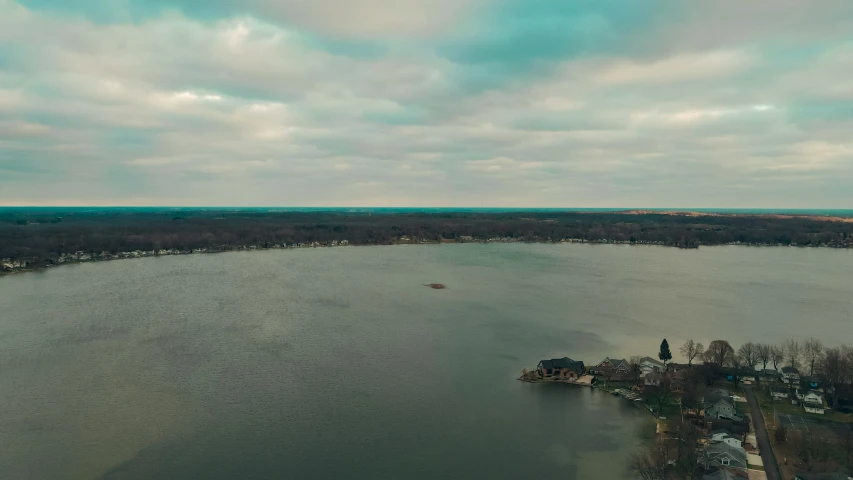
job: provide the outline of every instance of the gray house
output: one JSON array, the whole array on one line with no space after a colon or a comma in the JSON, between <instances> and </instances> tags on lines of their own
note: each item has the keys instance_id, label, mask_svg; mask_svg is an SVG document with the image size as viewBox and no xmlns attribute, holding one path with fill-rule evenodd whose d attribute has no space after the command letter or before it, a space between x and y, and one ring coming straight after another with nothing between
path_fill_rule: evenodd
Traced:
<instances>
[{"instance_id":1,"label":"gray house","mask_svg":"<svg viewBox=\"0 0 853 480\"><path fill-rule=\"evenodd\" d=\"M743 477L738 476L731 472L730 471L721 469L713 473L704 475L702 476L702 480L743 480Z\"/></svg>"},{"instance_id":2,"label":"gray house","mask_svg":"<svg viewBox=\"0 0 853 480\"><path fill-rule=\"evenodd\" d=\"M707 445L699 461L706 469L713 468L725 468L737 470L746 470L748 466L746 453L744 449L733 447L725 443L712 443Z\"/></svg>"},{"instance_id":3,"label":"gray house","mask_svg":"<svg viewBox=\"0 0 853 480\"><path fill-rule=\"evenodd\" d=\"M731 396L713 395L711 396L705 397L704 405L705 413L705 418L718 419L727 419L738 422L744 421L743 419L736 414L734 403Z\"/></svg>"}]
</instances>

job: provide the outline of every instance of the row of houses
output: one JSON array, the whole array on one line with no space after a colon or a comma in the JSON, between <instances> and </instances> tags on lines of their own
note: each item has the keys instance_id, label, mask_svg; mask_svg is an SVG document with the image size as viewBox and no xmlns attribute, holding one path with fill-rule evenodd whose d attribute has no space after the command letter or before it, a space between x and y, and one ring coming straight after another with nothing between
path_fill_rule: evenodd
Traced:
<instances>
[{"instance_id":1,"label":"row of houses","mask_svg":"<svg viewBox=\"0 0 853 480\"><path fill-rule=\"evenodd\" d=\"M566 357L556 359L540 360L535 371L542 377L560 377L569 379L576 378L586 374L609 376L607 377L629 376L632 372L630 364L627 360L607 357L596 365L587 369L583 361L576 361ZM643 378L650 376L650 382L659 382L660 374L665 371L664 363L650 357L643 357L638 364L638 371L634 372L638 377Z\"/></svg>"}]
</instances>

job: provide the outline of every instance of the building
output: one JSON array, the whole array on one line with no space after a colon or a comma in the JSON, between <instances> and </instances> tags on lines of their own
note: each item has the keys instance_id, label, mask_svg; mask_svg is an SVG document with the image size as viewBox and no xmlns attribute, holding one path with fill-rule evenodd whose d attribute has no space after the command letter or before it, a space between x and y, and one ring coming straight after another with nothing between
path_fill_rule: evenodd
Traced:
<instances>
[{"instance_id":1,"label":"building","mask_svg":"<svg viewBox=\"0 0 853 480\"><path fill-rule=\"evenodd\" d=\"M601 375L627 374L630 370L630 364L624 359L618 359L606 357L603 361L589 370L593 373Z\"/></svg>"},{"instance_id":2,"label":"building","mask_svg":"<svg viewBox=\"0 0 853 480\"><path fill-rule=\"evenodd\" d=\"M662 376L659 372L653 371L643 377L643 381L645 386L650 386L659 387L661 382Z\"/></svg>"},{"instance_id":3,"label":"building","mask_svg":"<svg viewBox=\"0 0 853 480\"><path fill-rule=\"evenodd\" d=\"M808 413L821 414L821 415L825 413L823 398L815 392L809 392L802 397L802 403L806 412Z\"/></svg>"},{"instance_id":4,"label":"building","mask_svg":"<svg viewBox=\"0 0 853 480\"><path fill-rule=\"evenodd\" d=\"M715 395L705 396L704 402L705 419L726 419L741 423L744 420L736 414L736 410L731 395Z\"/></svg>"},{"instance_id":5,"label":"building","mask_svg":"<svg viewBox=\"0 0 853 480\"><path fill-rule=\"evenodd\" d=\"M736 475L729 470L721 469L715 472L708 474L702 476L702 480L742 480L746 477Z\"/></svg>"},{"instance_id":6,"label":"building","mask_svg":"<svg viewBox=\"0 0 853 480\"><path fill-rule=\"evenodd\" d=\"M713 443L720 442L725 443L730 446L737 448L743 448L742 440L732 435L729 431L724 429L720 429L711 432L710 441Z\"/></svg>"},{"instance_id":7,"label":"building","mask_svg":"<svg viewBox=\"0 0 853 480\"><path fill-rule=\"evenodd\" d=\"M782 368L782 380L787 383L795 383L799 382L800 377L799 376L799 371L794 367L789 367Z\"/></svg>"},{"instance_id":8,"label":"building","mask_svg":"<svg viewBox=\"0 0 853 480\"><path fill-rule=\"evenodd\" d=\"M543 377L555 377L572 379L576 379L584 374L586 370L582 361L575 361L567 357L557 359L541 360L537 366L536 371Z\"/></svg>"},{"instance_id":9,"label":"building","mask_svg":"<svg viewBox=\"0 0 853 480\"><path fill-rule=\"evenodd\" d=\"M711 443L706 446L698 462L703 465L706 469L713 468L725 468L735 470L746 470L748 466L746 453L744 449L733 447L725 443L720 442L718 443Z\"/></svg>"},{"instance_id":10,"label":"building","mask_svg":"<svg viewBox=\"0 0 853 480\"><path fill-rule=\"evenodd\" d=\"M777 399L785 399L789 398L790 392L790 388L787 386L770 386L770 390L772 398Z\"/></svg>"},{"instance_id":11,"label":"building","mask_svg":"<svg viewBox=\"0 0 853 480\"><path fill-rule=\"evenodd\" d=\"M661 372L665 371L665 367L664 363L658 360L654 359L650 357L643 357L639 362L639 367L642 374L645 375L654 371Z\"/></svg>"}]
</instances>

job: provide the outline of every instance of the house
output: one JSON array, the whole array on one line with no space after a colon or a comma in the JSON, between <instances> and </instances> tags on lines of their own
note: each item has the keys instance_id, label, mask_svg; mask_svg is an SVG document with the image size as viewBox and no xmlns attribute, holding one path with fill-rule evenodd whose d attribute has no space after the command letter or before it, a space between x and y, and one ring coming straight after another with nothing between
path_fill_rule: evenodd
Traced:
<instances>
[{"instance_id":1,"label":"house","mask_svg":"<svg viewBox=\"0 0 853 480\"><path fill-rule=\"evenodd\" d=\"M782 380L787 383L794 383L799 382L799 371L794 367L784 367L782 370Z\"/></svg>"},{"instance_id":2,"label":"house","mask_svg":"<svg viewBox=\"0 0 853 480\"><path fill-rule=\"evenodd\" d=\"M821 396L814 392L809 392L802 397L802 401L805 411L809 413L821 414L825 414L823 399Z\"/></svg>"},{"instance_id":3,"label":"house","mask_svg":"<svg viewBox=\"0 0 853 480\"><path fill-rule=\"evenodd\" d=\"M718 419L729 419L740 423L742 420L736 413L734 403L731 397L726 394L725 396L716 395L710 396L706 396L704 402L705 418Z\"/></svg>"},{"instance_id":4,"label":"house","mask_svg":"<svg viewBox=\"0 0 853 480\"><path fill-rule=\"evenodd\" d=\"M618 359L607 357L605 359L593 368L590 369L591 372L601 375L627 374L630 370L629 362L624 359Z\"/></svg>"},{"instance_id":5,"label":"house","mask_svg":"<svg viewBox=\"0 0 853 480\"><path fill-rule=\"evenodd\" d=\"M730 470L720 469L715 472L708 474L702 476L702 480L741 480L745 477L734 474Z\"/></svg>"},{"instance_id":6,"label":"house","mask_svg":"<svg viewBox=\"0 0 853 480\"><path fill-rule=\"evenodd\" d=\"M742 448L732 447L724 442L707 444L698 462L706 468L725 468L737 470L746 470L748 465L746 451Z\"/></svg>"},{"instance_id":7,"label":"house","mask_svg":"<svg viewBox=\"0 0 853 480\"><path fill-rule=\"evenodd\" d=\"M785 399L789 398L790 392L790 388L786 386L771 386L770 389L771 395L773 399Z\"/></svg>"},{"instance_id":8,"label":"house","mask_svg":"<svg viewBox=\"0 0 853 480\"><path fill-rule=\"evenodd\" d=\"M639 367L642 374L645 375L654 371L661 372L665 371L665 366L663 362L657 360L650 357L643 357L639 363Z\"/></svg>"},{"instance_id":9,"label":"house","mask_svg":"<svg viewBox=\"0 0 853 480\"><path fill-rule=\"evenodd\" d=\"M738 438L732 435L729 431L724 429L720 429L711 432L710 441L714 443L720 442L728 444L730 446L737 448L743 448L742 441Z\"/></svg>"},{"instance_id":10,"label":"house","mask_svg":"<svg viewBox=\"0 0 853 480\"><path fill-rule=\"evenodd\" d=\"M585 373L585 368L582 361L575 361L567 357L548 360L541 360L537 366L536 370L542 377L559 377L563 378L576 379Z\"/></svg>"},{"instance_id":11,"label":"house","mask_svg":"<svg viewBox=\"0 0 853 480\"><path fill-rule=\"evenodd\" d=\"M657 372L651 372L643 377L645 386L652 386L659 387L661 381L662 375Z\"/></svg>"},{"instance_id":12,"label":"house","mask_svg":"<svg viewBox=\"0 0 853 480\"><path fill-rule=\"evenodd\" d=\"M824 473L796 473L794 479L797 480L853 480L853 477L839 471L840 472Z\"/></svg>"}]
</instances>

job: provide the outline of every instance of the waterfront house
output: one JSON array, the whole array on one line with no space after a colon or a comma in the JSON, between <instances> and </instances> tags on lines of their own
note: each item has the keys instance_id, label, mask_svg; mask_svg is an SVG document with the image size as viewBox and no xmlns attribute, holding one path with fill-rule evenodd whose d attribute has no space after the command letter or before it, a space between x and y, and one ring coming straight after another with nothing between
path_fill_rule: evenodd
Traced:
<instances>
[{"instance_id":1,"label":"waterfront house","mask_svg":"<svg viewBox=\"0 0 853 480\"><path fill-rule=\"evenodd\" d=\"M790 387L786 386L771 386L770 389L771 395L773 399L785 399L789 398L790 392Z\"/></svg>"},{"instance_id":2,"label":"waterfront house","mask_svg":"<svg viewBox=\"0 0 853 480\"><path fill-rule=\"evenodd\" d=\"M590 370L593 373L600 375L606 375L608 376L616 374L627 374L630 370L629 362L624 359L618 359L606 357L603 361Z\"/></svg>"},{"instance_id":3,"label":"waterfront house","mask_svg":"<svg viewBox=\"0 0 853 480\"><path fill-rule=\"evenodd\" d=\"M555 377L572 379L576 379L585 373L585 368L582 361L575 361L567 357L557 359L541 360L537 366L536 371L543 377Z\"/></svg>"},{"instance_id":4,"label":"waterfront house","mask_svg":"<svg viewBox=\"0 0 853 480\"><path fill-rule=\"evenodd\" d=\"M794 367L789 367L782 368L782 380L787 383L795 383L799 382L800 377L799 376L799 371Z\"/></svg>"},{"instance_id":5,"label":"waterfront house","mask_svg":"<svg viewBox=\"0 0 853 480\"><path fill-rule=\"evenodd\" d=\"M654 359L650 357L643 357L639 363L639 367L642 374L645 375L652 372L662 372L666 369L664 363L658 360Z\"/></svg>"},{"instance_id":6,"label":"waterfront house","mask_svg":"<svg viewBox=\"0 0 853 480\"><path fill-rule=\"evenodd\" d=\"M725 443L719 442L706 445L699 461L706 469L715 468L725 468L735 470L747 470L747 456L745 450L742 448L733 447Z\"/></svg>"}]
</instances>

